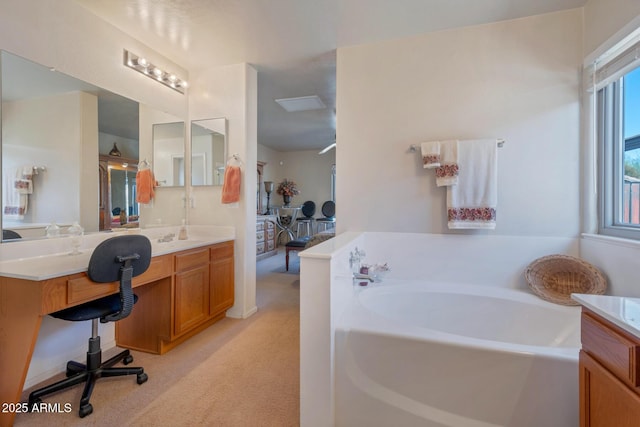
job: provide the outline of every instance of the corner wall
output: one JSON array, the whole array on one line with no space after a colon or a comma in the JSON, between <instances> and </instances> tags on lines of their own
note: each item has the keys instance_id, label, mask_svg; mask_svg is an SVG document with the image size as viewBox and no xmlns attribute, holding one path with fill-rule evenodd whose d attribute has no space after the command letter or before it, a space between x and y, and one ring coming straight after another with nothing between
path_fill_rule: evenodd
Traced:
<instances>
[{"instance_id":1,"label":"corner wall","mask_svg":"<svg viewBox=\"0 0 640 427\"><path fill-rule=\"evenodd\" d=\"M409 145L439 139L505 138L506 144L499 151L499 180L497 229L489 234L561 236L576 237L580 229L579 131L580 127L580 86L579 73L582 62L582 8L567 11L434 33L398 40L338 49L337 60L337 221L338 231L385 231L447 233L444 189L435 187L433 171L421 167L419 153L408 153Z\"/></svg>"},{"instance_id":2,"label":"corner wall","mask_svg":"<svg viewBox=\"0 0 640 427\"><path fill-rule=\"evenodd\" d=\"M592 53L600 47L609 39L613 37L621 31L625 32L624 27L631 23L634 17L640 16L640 3L636 0L589 0L584 7L584 51L585 55Z\"/></svg>"},{"instance_id":3,"label":"corner wall","mask_svg":"<svg viewBox=\"0 0 640 427\"><path fill-rule=\"evenodd\" d=\"M232 317L245 318L256 312L256 210L257 150L257 71L248 64L238 64L193 72L189 92L189 106L190 120L197 120L224 117L228 118L227 155L238 154L242 162L241 198L239 203L225 205L221 203L222 186L188 187L189 195L193 201L193 206L188 207L188 216L190 224L235 226L236 231L235 250L235 304L226 314ZM190 146L188 142L185 157L190 161Z\"/></svg>"}]
</instances>

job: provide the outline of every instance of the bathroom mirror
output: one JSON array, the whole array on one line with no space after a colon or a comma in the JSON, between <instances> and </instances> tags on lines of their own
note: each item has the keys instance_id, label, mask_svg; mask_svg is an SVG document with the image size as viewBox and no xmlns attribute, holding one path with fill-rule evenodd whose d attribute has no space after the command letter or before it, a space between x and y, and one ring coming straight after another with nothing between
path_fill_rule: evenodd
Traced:
<instances>
[{"instance_id":1,"label":"bathroom mirror","mask_svg":"<svg viewBox=\"0 0 640 427\"><path fill-rule=\"evenodd\" d=\"M227 118L215 118L211 119L198 120L191 122L191 186L219 186L223 185L225 162L226 164L226 150Z\"/></svg>"},{"instance_id":2,"label":"bathroom mirror","mask_svg":"<svg viewBox=\"0 0 640 427\"><path fill-rule=\"evenodd\" d=\"M78 220L87 233L99 231L104 221L113 221L112 212L106 212L104 184L108 172L99 166L99 157L112 151L115 143L122 157L138 161L141 135L144 135L145 156L151 157L151 124L148 120L164 114L150 106L142 104L4 51L0 51L2 113L1 132L3 182L1 228L17 232L23 238L44 238L47 224L55 222L63 228ZM30 191L26 194L12 195L7 191L17 180L17 175L30 168L34 172L29 180ZM183 206L174 200L162 200L161 206L167 211L166 206ZM143 133L140 112L144 110L146 120ZM140 209L140 217L151 214L151 209ZM172 213L173 217L184 218L183 208L180 212ZM168 193L167 198L180 197Z\"/></svg>"},{"instance_id":3,"label":"bathroom mirror","mask_svg":"<svg viewBox=\"0 0 640 427\"><path fill-rule=\"evenodd\" d=\"M99 164L101 181L100 186L100 231L122 228L134 228L139 227L140 206L136 201L137 191L136 180L138 161L106 155L100 155Z\"/></svg>"},{"instance_id":4,"label":"bathroom mirror","mask_svg":"<svg viewBox=\"0 0 640 427\"><path fill-rule=\"evenodd\" d=\"M185 184L184 131L184 122L174 122L172 123L158 123L153 125L153 170L158 187L183 187Z\"/></svg>"}]
</instances>

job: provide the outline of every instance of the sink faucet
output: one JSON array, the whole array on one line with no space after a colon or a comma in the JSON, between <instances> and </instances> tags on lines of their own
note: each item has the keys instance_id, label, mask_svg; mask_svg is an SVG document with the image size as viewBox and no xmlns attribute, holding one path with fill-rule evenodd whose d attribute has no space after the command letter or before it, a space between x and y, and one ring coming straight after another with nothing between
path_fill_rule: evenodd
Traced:
<instances>
[{"instance_id":1,"label":"sink faucet","mask_svg":"<svg viewBox=\"0 0 640 427\"><path fill-rule=\"evenodd\" d=\"M349 264L352 271L354 280L367 280L370 282L374 282L374 278L369 274L368 270L362 269L362 262L366 254L363 250L360 250L356 247L353 252L350 252Z\"/></svg>"},{"instance_id":2,"label":"sink faucet","mask_svg":"<svg viewBox=\"0 0 640 427\"><path fill-rule=\"evenodd\" d=\"M170 233L162 237L158 238L158 242L161 243L166 242L170 242L174 239L175 235L175 233Z\"/></svg>"},{"instance_id":3,"label":"sink faucet","mask_svg":"<svg viewBox=\"0 0 640 427\"><path fill-rule=\"evenodd\" d=\"M354 251L350 253L349 263L350 267L354 273L360 273L361 262L364 258L366 252L359 250L356 246Z\"/></svg>"}]
</instances>

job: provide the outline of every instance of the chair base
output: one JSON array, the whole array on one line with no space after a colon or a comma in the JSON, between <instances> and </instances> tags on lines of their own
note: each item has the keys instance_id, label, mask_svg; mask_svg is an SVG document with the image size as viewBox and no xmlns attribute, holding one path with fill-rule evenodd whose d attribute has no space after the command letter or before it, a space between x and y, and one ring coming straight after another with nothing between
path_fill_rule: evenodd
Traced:
<instances>
[{"instance_id":1,"label":"chair base","mask_svg":"<svg viewBox=\"0 0 640 427\"><path fill-rule=\"evenodd\" d=\"M316 220L317 227L317 231L318 233L327 231L331 228L335 228L335 219L330 219L320 218ZM322 227L322 230L319 228Z\"/></svg>"},{"instance_id":2,"label":"chair base","mask_svg":"<svg viewBox=\"0 0 640 427\"><path fill-rule=\"evenodd\" d=\"M29 396L28 406L29 410L42 402L41 398L45 396L71 387L84 382L86 383L84 388L80 402L79 415L81 418L93 413L93 408L89 401L97 380L102 377L111 377L118 376L137 375L137 384L142 384L147 381L148 377L142 367L111 367L121 361L126 365L132 362L133 358L128 350L123 351L103 363L101 361L100 336L89 338L89 350L87 353L87 363L85 364L73 361L68 361L66 369L66 378L55 383L34 391Z\"/></svg>"},{"instance_id":3,"label":"chair base","mask_svg":"<svg viewBox=\"0 0 640 427\"><path fill-rule=\"evenodd\" d=\"M304 236L309 237L313 236L313 230L314 218L302 218L296 220L296 234L298 239ZM301 233L301 229L305 233L305 234Z\"/></svg>"}]
</instances>

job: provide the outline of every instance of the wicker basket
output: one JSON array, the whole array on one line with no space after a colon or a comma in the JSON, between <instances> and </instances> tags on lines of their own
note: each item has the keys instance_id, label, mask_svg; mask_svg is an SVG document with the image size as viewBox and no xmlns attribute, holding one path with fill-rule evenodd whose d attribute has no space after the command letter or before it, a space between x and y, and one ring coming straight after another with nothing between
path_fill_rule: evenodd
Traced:
<instances>
[{"instance_id":1,"label":"wicker basket","mask_svg":"<svg viewBox=\"0 0 640 427\"><path fill-rule=\"evenodd\" d=\"M536 295L545 300L553 303L565 305L580 305L570 298L572 293L597 294L604 294L607 287L607 282L603 274L593 265L578 258L566 255L551 255L537 259L527 266L525 273L526 280L530 288Z\"/></svg>"}]
</instances>

